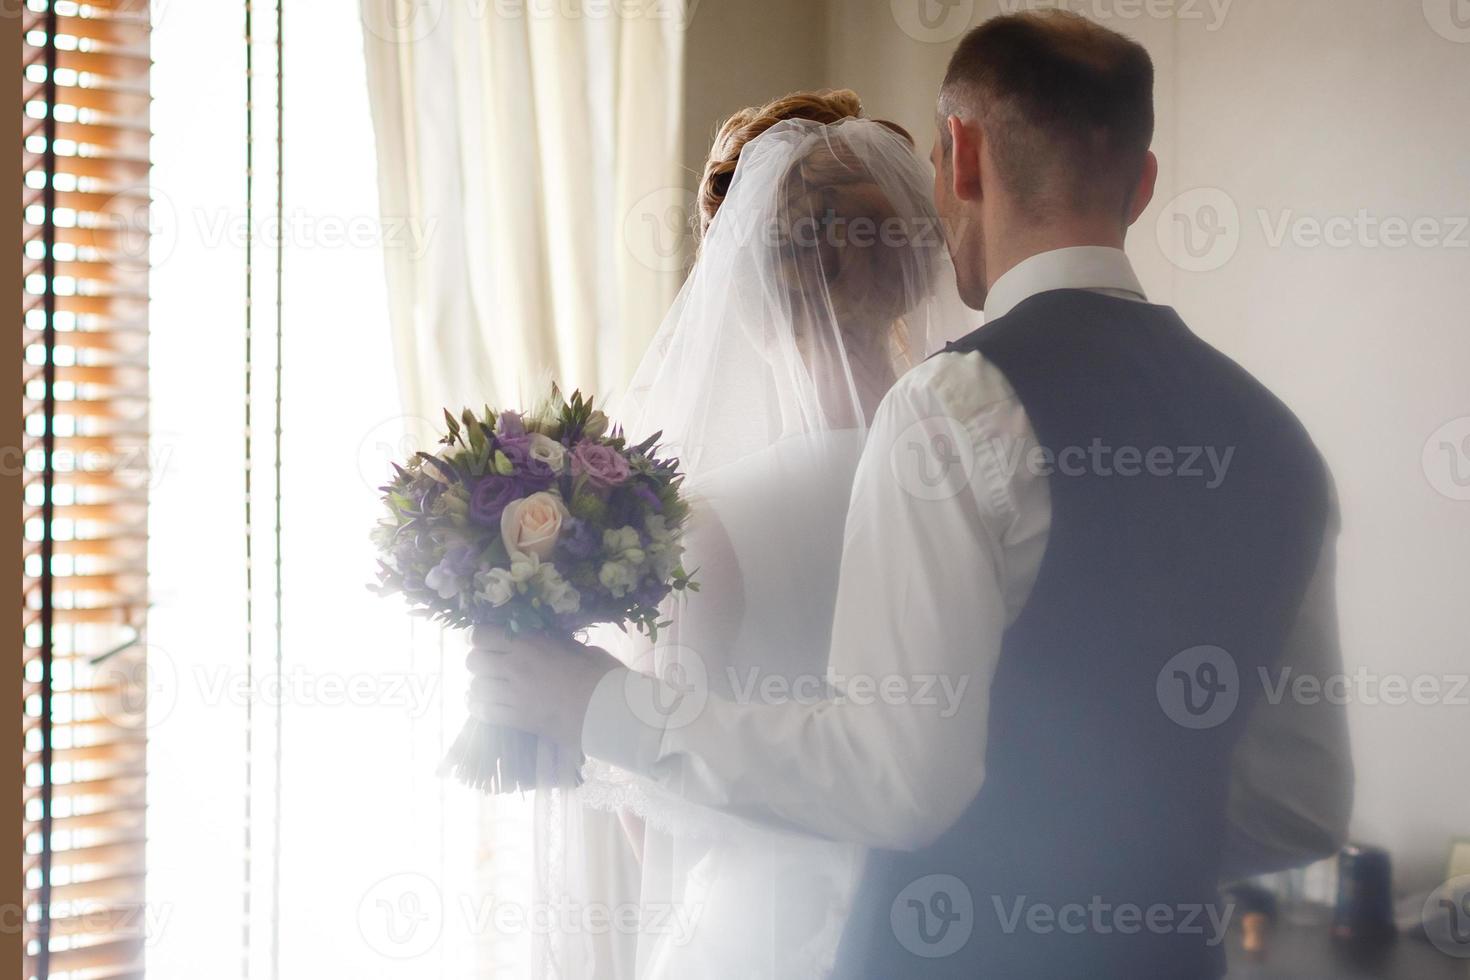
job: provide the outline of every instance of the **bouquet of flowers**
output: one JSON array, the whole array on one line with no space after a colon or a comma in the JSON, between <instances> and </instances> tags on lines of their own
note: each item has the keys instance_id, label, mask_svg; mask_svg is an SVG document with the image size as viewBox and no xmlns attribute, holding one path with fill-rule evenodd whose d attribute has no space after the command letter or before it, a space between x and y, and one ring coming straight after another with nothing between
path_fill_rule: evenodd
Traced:
<instances>
[{"instance_id":1,"label":"bouquet of flowers","mask_svg":"<svg viewBox=\"0 0 1470 980\"><path fill-rule=\"evenodd\" d=\"M532 412L465 410L458 420L446 409L447 431L436 452L418 452L394 470L381 498L387 512L372 533L380 555L379 594L402 594L414 613L457 628L491 624L514 634L541 632L568 636L593 624L610 623L655 637L661 625L659 606L672 592L699 588L682 567L682 531L689 507L681 495L678 461L657 456L658 434L634 446L578 391L567 401L555 387L549 399ZM536 787L536 737L470 719L440 768L491 794Z\"/></svg>"}]
</instances>

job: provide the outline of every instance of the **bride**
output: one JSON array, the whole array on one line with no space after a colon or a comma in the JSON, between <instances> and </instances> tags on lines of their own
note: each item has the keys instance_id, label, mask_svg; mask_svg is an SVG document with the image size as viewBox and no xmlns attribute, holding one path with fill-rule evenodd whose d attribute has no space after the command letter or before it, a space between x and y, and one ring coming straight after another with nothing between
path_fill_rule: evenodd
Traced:
<instances>
[{"instance_id":1,"label":"bride","mask_svg":"<svg viewBox=\"0 0 1470 980\"><path fill-rule=\"evenodd\" d=\"M907 367L965 329L930 191L931 174L902 127L865 118L854 92L797 93L736 114L720 129L700 185L700 245L695 267L638 372L620 414L635 437L663 431L663 443L683 460L693 512L686 535L685 568L697 568L702 591L678 603L656 645L621 651L631 665L724 699L814 699L822 696L847 504L867 426L886 391ZM694 806L636 777L591 761L580 794L584 805L620 812L641 862L635 975L640 978L809 978L829 975L863 857L856 845L824 841Z\"/></svg>"}]
</instances>

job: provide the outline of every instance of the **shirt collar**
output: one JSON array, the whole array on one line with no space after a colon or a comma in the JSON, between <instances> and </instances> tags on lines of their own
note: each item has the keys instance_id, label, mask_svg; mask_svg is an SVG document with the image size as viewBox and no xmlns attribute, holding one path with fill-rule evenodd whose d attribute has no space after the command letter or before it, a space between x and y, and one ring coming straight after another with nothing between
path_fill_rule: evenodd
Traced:
<instances>
[{"instance_id":1,"label":"shirt collar","mask_svg":"<svg viewBox=\"0 0 1470 980\"><path fill-rule=\"evenodd\" d=\"M1026 299L1044 292L1062 289L1080 289L1119 294L1138 301L1145 301L1145 295L1124 251L1120 249L1100 246L1075 246L1043 252L1027 258L1003 274L989 290L984 309L986 322L1005 315Z\"/></svg>"}]
</instances>

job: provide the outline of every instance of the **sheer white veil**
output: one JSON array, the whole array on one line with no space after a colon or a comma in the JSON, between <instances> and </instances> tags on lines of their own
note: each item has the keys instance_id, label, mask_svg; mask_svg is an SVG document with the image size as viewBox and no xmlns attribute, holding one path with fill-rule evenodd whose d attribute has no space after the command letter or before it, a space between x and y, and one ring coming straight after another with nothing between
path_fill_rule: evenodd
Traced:
<instances>
[{"instance_id":1,"label":"sheer white veil","mask_svg":"<svg viewBox=\"0 0 1470 980\"><path fill-rule=\"evenodd\" d=\"M730 696L721 684L727 670L824 674L847 499L865 432L882 397L905 369L968 329L931 192L932 171L905 137L880 122L853 118L826 125L797 119L779 123L743 147L721 206L707 229L695 265L614 415L636 440L662 431L661 443L682 460L693 510L685 566L700 566L704 590L672 607L658 645L610 630L592 636L637 669L668 675L694 649L714 695ZM750 825L739 818L696 806L640 778L590 759L565 831L537 842L549 895L561 880L576 892L574 868L626 867L609 853L605 810L636 814L648 824L641 865L635 871L638 910L654 919L659 909L710 920L695 939L646 928L605 945L549 936L546 961L555 976L620 975L587 969L596 946L632 957L634 976L817 976L835 946L842 919L834 896L856 879L853 848Z\"/></svg>"},{"instance_id":2,"label":"sheer white veil","mask_svg":"<svg viewBox=\"0 0 1470 980\"><path fill-rule=\"evenodd\" d=\"M905 137L877 121L853 118L826 125L803 120L782 121L744 147L723 203L706 233L695 265L630 385L619 416L635 437L658 432L694 476L737 461L790 435L865 428L878 402L899 374L958 334L967 320L953 286L952 268L931 197L932 172Z\"/></svg>"}]
</instances>

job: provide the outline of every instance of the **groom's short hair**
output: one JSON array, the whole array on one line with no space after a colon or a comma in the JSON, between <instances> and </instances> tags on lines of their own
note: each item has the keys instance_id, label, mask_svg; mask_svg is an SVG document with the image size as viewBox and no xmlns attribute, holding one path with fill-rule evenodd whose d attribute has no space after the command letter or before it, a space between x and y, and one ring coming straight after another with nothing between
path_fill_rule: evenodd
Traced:
<instances>
[{"instance_id":1,"label":"groom's short hair","mask_svg":"<svg viewBox=\"0 0 1470 980\"><path fill-rule=\"evenodd\" d=\"M950 152L948 127L943 123L951 114L982 123L999 176L1024 207L1039 213L1054 205L1072 208L1113 207L1126 211L1154 133L1153 62L1144 48L1132 40L1067 11L1052 9L995 17L973 30L961 41L950 62L939 99L941 137L946 155Z\"/></svg>"}]
</instances>

